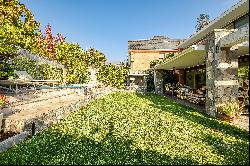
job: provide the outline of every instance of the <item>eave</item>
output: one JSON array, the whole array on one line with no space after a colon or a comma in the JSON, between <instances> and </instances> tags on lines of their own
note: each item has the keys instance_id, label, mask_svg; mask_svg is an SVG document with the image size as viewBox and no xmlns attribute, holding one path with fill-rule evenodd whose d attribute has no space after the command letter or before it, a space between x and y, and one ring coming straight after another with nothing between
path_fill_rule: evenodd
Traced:
<instances>
[{"instance_id":1,"label":"eave","mask_svg":"<svg viewBox=\"0 0 250 166\"><path fill-rule=\"evenodd\" d=\"M218 17L212 21L206 26L199 31L194 34L177 47L180 48L184 49L194 44L203 39L208 35L215 29L220 29L231 23L239 18L244 15L248 13L249 13L249 0L242 0L236 4L232 7L226 11Z\"/></svg>"}]
</instances>

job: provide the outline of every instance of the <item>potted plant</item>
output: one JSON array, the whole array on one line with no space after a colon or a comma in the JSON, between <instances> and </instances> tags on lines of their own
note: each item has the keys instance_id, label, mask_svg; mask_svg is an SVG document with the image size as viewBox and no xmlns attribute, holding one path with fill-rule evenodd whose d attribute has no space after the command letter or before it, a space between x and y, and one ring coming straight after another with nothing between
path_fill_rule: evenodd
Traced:
<instances>
[{"instance_id":1,"label":"potted plant","mask_svg":"<svg viewBox=\"0 0 250 166\"><path fill-rule=\"evenodd\" d=\"M239 102L226 102L224 103L223 103L219 105L217 111L218 109L218 117L223 120L230 122L236 122L238 120L243 109L240 105Z\"/></svg>"}]
</instances>

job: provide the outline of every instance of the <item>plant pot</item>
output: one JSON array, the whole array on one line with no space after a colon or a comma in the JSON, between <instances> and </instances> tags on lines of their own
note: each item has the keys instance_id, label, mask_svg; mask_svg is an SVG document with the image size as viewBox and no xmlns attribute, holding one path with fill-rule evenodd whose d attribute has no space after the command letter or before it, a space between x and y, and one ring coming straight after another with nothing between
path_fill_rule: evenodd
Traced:
<instances>
[{"instance_id":1,"label":"plant pot","mask_svg":"<svg viewBox=\"0 0 250 166\"><path fill-rule=\"evenodd\" d=\"M235 116L231 116L233 117L230 117L230 123L237 123L239 121L239 117Z\"/></svg>"},{"instance_id":2,"label":"plant pot","mask_svg":"<svg viewBox=\"0 0 250 166\"><path fill-rule=\"evenodd\" d=\"M228 116L224 114L218 114L218 118L224 121L229 122L230 122L231 117Z\"/></svg>"}]
</instances>

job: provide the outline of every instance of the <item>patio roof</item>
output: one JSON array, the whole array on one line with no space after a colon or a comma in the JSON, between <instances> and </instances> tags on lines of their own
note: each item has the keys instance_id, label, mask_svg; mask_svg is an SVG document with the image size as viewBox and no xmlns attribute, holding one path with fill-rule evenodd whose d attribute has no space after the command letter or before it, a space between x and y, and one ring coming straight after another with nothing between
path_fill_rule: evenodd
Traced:
<instances>
[{"instance_id":1,"label":"patio roof","mask_svg":"<svg viewBox=\"0 0 250 166\"><path fill-rule=\"evenodd\" d=\"M205 60L206 54L205 46L199 46L193 45L193 46L187 49L176 55L167 61L161 64L156 65L153 69L157 69L172 70L173 68L178 69L183 69L185 68L197 66L205 64ZM249 42L243 42L245 43L238 44L237 47L237 55L238 57L244 55L249 55Z\"/></svg>"},{"instance_id":2,"label":"patio roof","mask_svg":"<svg viewBox=\"0 0 250 166\"><path fill-rule=\"evenodd\" d=\"M236 4L226 11L212 21L206 26L199 31L194 34L189 38L179 45L178 48L184 48L184 49L197 42L203 39L215 29L219 29L224 27L240 17L249 12L249 0L242 0Z\"/></svg>"},{"instance_id":3,"label":"patio roof","mask_svg":"<svg viewBox=\"0 0 250 166\"><path fill-rule=\"evenodd\" d=\"M173 68L178 69L183 69L189 67L198 66L196 65L201 65L205 64L205 59L206 53L205 46L203 45L197 46L195 45L183 51L179 54L176 55L167 61L162 64L159 64L154 67L156 69L172 70Z\"/></svg>"}]
</instances>

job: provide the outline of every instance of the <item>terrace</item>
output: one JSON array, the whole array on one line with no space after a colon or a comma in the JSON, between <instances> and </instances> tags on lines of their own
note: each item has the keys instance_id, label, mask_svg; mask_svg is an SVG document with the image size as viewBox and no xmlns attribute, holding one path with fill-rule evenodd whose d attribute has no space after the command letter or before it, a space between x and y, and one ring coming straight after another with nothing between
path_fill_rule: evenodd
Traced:
<instances>
[{"instance_id":1,"label":"terrace","mask_svg":"<svg viewBox=\"0 0 250 166\"><path fill-rule=\"evenodd\" d=\"M218 116L221 104L240 101L242 107L248 105L248 88L249 90L248 80L239 80L238 75L238 68L250 65L249 64L249 34L248 15L249 9L247 8L249 1L245 0L242 0L217 18L212 21L206 26L179 45L179 53L165 62L154 67L155 71L155 89L157 93L169 93L182 99L186 99L191 102L204 105L206 109L206 113L212 116ZM169 79L163 78L170 74L174 80Z\"/></svg>"}]
</instances>

